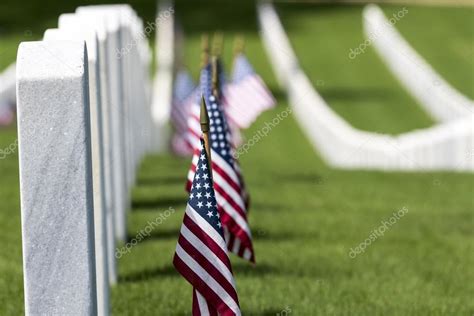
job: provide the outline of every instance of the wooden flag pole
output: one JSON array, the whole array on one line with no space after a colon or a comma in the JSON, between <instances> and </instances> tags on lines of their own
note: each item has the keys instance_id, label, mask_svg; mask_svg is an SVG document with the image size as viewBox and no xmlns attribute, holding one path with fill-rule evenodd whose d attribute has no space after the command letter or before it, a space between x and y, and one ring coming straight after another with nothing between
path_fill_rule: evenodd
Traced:
<instances>
[{"instance_id":1,"label":"wooden flag pole","mask_svg":"<svg viewBox=\"0 0 474 316\"><path fill-rule=\"evenodd\" d=\"M208 167L210 168L212 164L211 163L211 154L209 138L209 132L210 128L209 119L207 108L205 101L204 96L202 96L201 101L200 116L200 120L201 130L203 134L204 145L208 158L209 163Z\"/></svg>"},{"instance_id":2,"label":"wooden flag pole","mask_svg":"<svg viewBox=\"0 0 474 316\"><path fill-rule=\"evenodd\" d=\"M245 39L243 35L237 35L234 40L233 53L233 58L232 69L235 70L235 65L236 59L238 55L244 52L245 44Z\"/></svg>"},{"instance_id":3,"label":"wooden flag pole","mask_svg":"<svg viewBox=\"0 0 474 316\"><path fill-rule=\"evenodd\" d=\"M223 33L220 32L216 32L213 37L212 50L212 54L219 57L222 53L223 49L223 44L224 40Z\"/></svg>"},{"instance_id":4,"label":"wooden flag pole","mask_svg":"<svg viewBox=\"0 0 474 316\"><path fill-rule=\"evenodd\" d=\"M209 60L209 37L207 34L203 34L201 40L201 51L202 49L201 58L201 68L205 67L208 64Z\"/></svg>"},{"instance_id":5,"label":"wooden flag pole","mask_svg":"<svg viewBox=\"0 0 474 316\"><path fill-rule=\"evenodd\" d=\"M211 60L212 78L212 94L217 98L215 99L219 99L219 91L218 86L219 82L217 66L217 58L216 56L212 56Z\"/></svg>"},{"instance_id":6,"label":"wooden flag pole","mask_svg":"<svg viewBox=\"0 0 474 316\"><path fill-rule=\"evenodd\" d=\"M242 35L238 35L235 37L233 50L234 56L235 57L239 54L244 52L245 44L245 39Z\"/></svg>"}]
</instances>

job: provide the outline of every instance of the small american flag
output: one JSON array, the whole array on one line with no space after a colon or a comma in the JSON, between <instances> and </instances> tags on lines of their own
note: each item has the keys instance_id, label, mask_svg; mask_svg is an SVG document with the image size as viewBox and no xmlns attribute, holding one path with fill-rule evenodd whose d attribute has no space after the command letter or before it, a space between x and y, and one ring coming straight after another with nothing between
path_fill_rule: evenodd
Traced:
<instances>
[{"instance_id":1,"label":"small american flag","mask_svg":"<svg viewBox=\"0 0 474 316\"><path fill-rule=\"evenodd\" d=\"M255 261L250 228L247 219L247 208L246 199L247 195L243 186L242 176L238 167L232 156L233 149L229 144L229 133L224 115L222 114L218 99L211 92L211 65L209 64L201 71L201 79L200 83L207 107L210 119L210 137L212 157L212 168L214 176L214 185L218 207L221 213L221 219L224 226L224 232L228 248L232 252L245 259L253 262ZM195 150L190 170L188 176L187 189L190 189L198 161L199 157L199 150ZM199 125L199 119L195 124Z\"/></svg>"},{"instance_id":2,"label":"small american flag","mask_svg":"<svg viewBox=\"0 0 474 316\"><path fill-rule=\"evenodd\" d=\"M187 206L177 245L173 263L178 272L193 286L193 315L240 315L241 313L230 261L228 257L223 229L213 187L212 173L210 169L207 155L201 139L200 151Z\"/></svg>"},{"instance_id":3,"label":"small american flag","mask_svg":"<svg viewBox=\"0 0 474 316\"><path fill-rule=\"evenodd\" d=\"M195 84L187 70L183 69L177 73L174 86L171 114L171 121L174 128L175 132L172 138L172 148L175 153L182 155L191 155L193 152L193 148L188 141L187 137L188 129L188 118L190 114L190 111L200 89Z\"/></svg>"},{"instance_id":4,"label":"small american flag","mask_svg":"<svg viewBox=\"0 0 474 316\"><path fill-rule=\"evenodd\" d=\"M187 127L187 120L189 109L189 102L186 102L188 98L192 95L196 88L196 86L192 78L187 70L182 69L177 73L176 78L174 83L174 87L172 104L171 115L171 120L177 132L181 133L186 131Z\"/></svg>"},{"instance_id":5,"label":"small american flag","mask_svg":"<svg viewBox=\"0 0 474 316\"><path fill-rule=\"evenodd\" d=\"M226 98L225 108L227 115L231 121L241 128L247 128L251 125L261 112L274 107L276 102L271 93L263 81L255 72L245 55L241 53L235 57L234 69L231 83L227 84L224 91Z\"/></svg>"},{"instance_id":6,"label":"small american flag","mask_svg":"<svg viewBox=\"0 0 474 316\"><path fill-rule=\"evenodd\" d=\"M193 103L190 107L190 115L188 118L187 125L188 129L186 138L192 148L195 149L199 146L200 131L199 116L200 109L201 91L193 97ZM228 138L231 143L233 148L237 148L239 146L243 143L243 138L238 127L230 121L226 122L230 124L228 125L229 133ZM217 65L218 69L217 69L219 76L219 85L220 91L225 91L225 88L223 88L226 84L226 76L223 67L219 59ZM226 97L222 94L222 104L225 104Z\"/></svg>"}]
</instances>

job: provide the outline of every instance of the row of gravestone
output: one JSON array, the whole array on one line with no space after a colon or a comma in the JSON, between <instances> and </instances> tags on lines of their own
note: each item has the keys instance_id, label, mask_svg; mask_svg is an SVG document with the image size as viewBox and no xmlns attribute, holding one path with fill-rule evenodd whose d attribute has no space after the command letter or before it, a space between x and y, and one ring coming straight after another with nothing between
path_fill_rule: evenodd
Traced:
<instances>
[{"instance_id":1,"label":"row of gravestone","mask_svg":"<svg viewBox=\"0 0 474 316\"><path fill-rule=\"evenodd\" d=\"M115 253L116 243L126 241L126 218L130 203L129 191L134 182L138 164L145 153L150 150L153 125L151 118L151 81L149 77L151 54L144 31L143 22L128 5L79 6L73 14L60 15L57 29L46 30L42 41L20 43L17 60L17 101L24 270L25 308L26 315L109 314L109 286L117 281L116 258Z\"/></svg>"}]
</instances>

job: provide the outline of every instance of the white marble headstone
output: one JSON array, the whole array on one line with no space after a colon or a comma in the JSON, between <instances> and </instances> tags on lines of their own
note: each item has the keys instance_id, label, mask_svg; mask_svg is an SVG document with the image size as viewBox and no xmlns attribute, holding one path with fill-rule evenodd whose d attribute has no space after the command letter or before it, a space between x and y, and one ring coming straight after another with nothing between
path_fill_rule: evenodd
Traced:
<instances>
[{"instance_id":1,"label":"white marble headstone","mask_svg":"<svg viewBox=\"0 0 474 316\"><path fill-rule=\"evenodd\" d=\"M95 263L92 167L87 54L85 43L81 41L29 42L20 44L17 61L17 88L20 177L24 276L25 310L27 315L65 315L73 312L79 315L95 315L97 311L96 276Z\"/></svg>"}]
</instances>

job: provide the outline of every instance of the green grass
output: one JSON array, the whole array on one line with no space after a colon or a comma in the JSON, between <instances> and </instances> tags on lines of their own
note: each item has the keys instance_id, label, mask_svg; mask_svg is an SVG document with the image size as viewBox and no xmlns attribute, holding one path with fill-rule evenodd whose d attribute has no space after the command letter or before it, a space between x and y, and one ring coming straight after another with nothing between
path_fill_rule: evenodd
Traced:
<instances>
[{"instance_id":1,"label":"green grass","mask_svg":"<svg viewBox=\"0 0 474 316\"><path fill-rule=\"evenodd\" d=\"M252 199L250 221L254 236L257 264L254 268L232 255L232 261L243 315L274 315L289 307L292 315L470 315L474 313L473 198L474 178L472 174L438 173L391 173L335 170L327 167L313 150L292 117L284 120L240 159ZM433 124L390 76L373 52L368 52L351 64L347 57L348 49L363 39L360 27L360 8L328 7L320 11L295 9L282 14L298 54L311 80L324 80L323 95L338 112L359 128L396 133ZM166 155L147 157L142 165L133 195L133 208L129 216L129 237L132 238L152 220L172 206L176 211L146 239L119 260L120 283L112 290L112 307L114 315L183 315L191 312L191 286L174 271L171 263L186 200L183 186L190 160ZM287 106L284 94L277 85L257 34L254 12L236 23L235 18L243 15L233 7L224 6L217 12L202 4L190 4L180 1L175 9L186 33L185 60L196 75L199 63L199 37L203 30L214 30L213 21L226 33L225 61L230 65L232 35L239 31L238 26L243 24L249 59L272 89L278 100L278 109L264 113L245 134L249 138ZM0 258L0 315L17 315L23 311L20 222L17 157L13 154L0 161L0 199L0 236L4 242ZM354 260L348 256L349 251L368 238L372 230L402 207L407 207L409 212ZM0 132L0 149L15 141L16 133L14 127ZM321 19L329 23L331 17L336 21L325 29L331 36L313 28L314 21ZM449 72L453 83L472 72L467 68ZM422 14L438 19L444 16L441 8L433 8ZM314 44L316 39L326 46L319 48ZM432 42L432 49L438 49L438 43ZM344 39L352 39L350 44L344 44ZM353 92L343 94L341 88ZM207 19L215 14L217 20ZM430 47L428 41L421 46Z\"/></svg>"}]
</instances>

